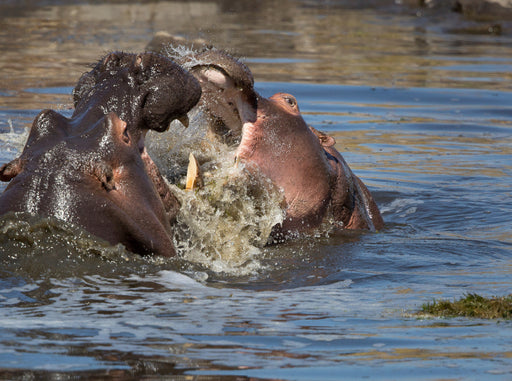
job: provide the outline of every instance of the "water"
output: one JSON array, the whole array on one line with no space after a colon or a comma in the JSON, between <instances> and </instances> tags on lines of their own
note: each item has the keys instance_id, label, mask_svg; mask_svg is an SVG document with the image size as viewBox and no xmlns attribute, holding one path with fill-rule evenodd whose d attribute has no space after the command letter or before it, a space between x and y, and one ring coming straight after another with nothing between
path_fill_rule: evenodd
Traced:
<instances>
[{"instance_id":1,"label":"water","mask_svg":"<svg viewBox=\"0 0 512 381\"><path fill-rule=\"evenodd\" d=\"M411 315L434 298L456 299L471 291L487 296L511 293L512 92L512 43L504 23L502 36L458 32L479 25L450 14L405 9L387 4L377 8L356 7L350 2L210 2L79 3L73 6L54 1L3 2L0 6L0 160L6 163L21 150L27 129L40 109L52 108L70 116L71 88L88 66L108 50L141 51L158 29L210 40L243 56L255 75L257 88L265 97L282 90L296 96L307 123L334 136L340 151L356 174L368 185L382 211L387 228L375 234L344 233L307 237L279 246L260 248L252 255L253 266L237 262L226 272L219 261L144 259L98 241L83 232L53 220L12 222L3 226L0 247L0 378L67 377L116 378L337 380L343 378L400 379L509 379L512 372L511 322L474 319L426 319Z\"/></svg>"}]
</instances>

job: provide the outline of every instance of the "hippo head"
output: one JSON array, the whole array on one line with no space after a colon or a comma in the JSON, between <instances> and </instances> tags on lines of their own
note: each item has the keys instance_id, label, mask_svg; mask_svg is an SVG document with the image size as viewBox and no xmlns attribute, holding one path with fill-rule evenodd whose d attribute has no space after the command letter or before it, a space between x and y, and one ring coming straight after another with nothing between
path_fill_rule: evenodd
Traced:
<instances>
[{"instance_id":1,"label":"hippo head","mask_svg":"<svg viewBox=\"0 0 512 381\"><path fill-rule=\"evenodd\" d=\"M210 48L206 48L198 52L191 51L176 58L181 65L189 70L199 82L203 91L199 105L205 113L211 135L230 145L239 143L242 130L242 126L245 121L254 121L256 117L257 95L254 89L254 81L251 71L240 61L223 51Z\"/></svg>"},{"instance_id":2,"label":"hippo head","mask_svg":"<svg viewBox=\"0 0 512 381\"><path fill-rule=\"evenodd\" d=\"M114 112L127 122L130 133L137 142L147 171L154 183L165 205L170 221L175 217L177 201L171 193L167 184L145 149L144 144L145 135L148 130L160 132L165 131L172 120L178 119L188 126L187 112L200 100L201 88L197 80L185 70L170 59L154 53L134 54L115 52L106 56L97 63L91 71L83 74L73 92L74 103L76 108L73 117L75 121L74 129L87 125L106 113Z\"/></svg>"},{"instance_id":3,"label":"hippo head","mask_svg":"<svg viewBox=\"0 0 512 381\"><path fill-rule=\"evenodd\" d=\"M70 120L51 110L44 111L36 118L21 156L0 168L0 180L11 182L0 198L0 214L10 211L42 216L52 216L80 226L114 244L120 242L132 251L143 254L173 255L174 251L170 236L170 220L177 207L177 200L171 196L167 185L144 148L144 136L148 130L165 131L173 119L186 120L186 113L199 101L201 89L196 79L170 59L151 53L137 54L111 53L98 62L92 70L81 77L73 92L75 110Z\"/></svg>"},{"instance_id":4,"label":"hippo head","mask_svg":"<svg viewBox=\"0 0 512 381\"><path fill-rule=\"evenodd\" d=\"M151 180L146 173L137 142L133 137L126 123L113 112L101 117L87 128L75 134L70 132L73 121L49 109L41 113L34 122L28 142L21 156L0 169L0 178L10 183L0 198L0 215L10 211L57 218L79 226L113 244L122 243L128 250L142 254L175 255L170 235L171 229L161 200Z\"/></svg>"},{"instance_id":5,"label":"hippo head","mask_svg":"<svg viewBox=\"0 0 512 381\"><path fill-rule=\"evenodd\" d=\"M286 202L286 215L282 224L274 229L274 237L280 237L299 232L303 232L319 226L327 219L335 226L346 229L363 229L376 230L383 226L382 218L371 194L359 178L355 176L339 152L335 149L335 139L307 125L300 112L297 101L294 96L284 93L278 93L269 98L258 97L257 117L255 122L246 121L243 126L241 141L236 151L236 161L245 163L249 169L255 168L269 178L282 189Z\"/></svg>"},{"instance_id":6,"label":"hippo head","mask_svg":"<svg viewBox=\"0 0 512 381\"><path fill-rule=\"evenodd\" d=\"M309 127L302 117L296 100L292 95L279 93L267 99L255 92L253 76L247 66L227 53L213 48L206 48L198 52L189 50L185 54L178 48L172 56L198 79L202 89L202 96L199 104L206 115L209 132L223 142L236 147L235 162L241 163L253 173L265 176L285 194L285 219L281 227L276 228L276 235L307 231L318 226L328 218L341 228L362 229L379 229L383 223L377 207L366 187L352 172L341 155L334 147L334 139Z\"/></svg>"},{"instance_id":7,"label":"hippo head","mask_svg":"<svg viewBox=\"0 0 512 381\"><path fill-rule=\"evenodd\" d=\"M282 228L286 231L293 231L302 230L319 225L326 213L331 195L330 168L324 151L320 141L307 125L301 116L296 99L290 94L278 93L268 99L261 96L258 100L257 117L255 122L244 122L241 140L236 152L236 161L244 163L250 169L254 168L269 178L282 189L286 202L286 215Z\"/></svg>"},{"instance_id":8,"label":"hippo head","mask_svg":"<svg viewBox=\"0 0 512 381\"><path fill-rule=\"evenodd\" d=\"M98 62L90 72L83 74L73 92L75 110L73 117L86 113L90 117L98 117L90 115L91 108L98 108L103 114L114 112L123 120L129 121L129 128L133 134L139 133L143 135L147 130L164 131L168 128L170 122L175 119L183 120L186 124L186 113L199 101L201 94L201 89L196 79L181 67L168 58L152 53L135 54L115 52L108 55Z\"/></svg>"}]
</instances>

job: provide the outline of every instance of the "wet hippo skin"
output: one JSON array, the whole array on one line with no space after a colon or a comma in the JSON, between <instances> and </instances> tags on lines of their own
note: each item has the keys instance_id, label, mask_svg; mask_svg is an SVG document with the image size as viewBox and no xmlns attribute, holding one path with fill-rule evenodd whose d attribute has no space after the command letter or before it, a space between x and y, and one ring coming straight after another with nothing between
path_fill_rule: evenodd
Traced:
<instances>
[{"instance_id":1,"label":"wet hippo skin","mask_svg":"<svg viewBox=\"0 0 512 381\"><path fill-rule=\"evenodd\" d=\"M338 228L375 230L382 228L383 222L377 206L366 187L352 172L341 155L334 147L334 139L308 126L301 116L296 99L290 94L278 93L269 98L258 98L257 118L255 122L244 122L242 137L236 153L238 159L251 167L255 166L283 190L286 202L286 215L282 225L274 228L274 236L285 236L306 231L319 226L328 217Z\"/></svg>"},{"instance_id":2,"label":"wet hippo skin","mask_svg":"<svg viewBox=\"0 0 512 381\"><path fill-rule=\"evenodd\" d=\"M247 169L267 177L284 192L285 200L285 218L281 226L276 226L272 235L278 239L309 231L328 221L337 228L379 230L384 225L380 212L371 194L361 180L355 176L341 155L336 149L334 139L308 126L302 117L296 100L292 95L279 93L267 99L259 95L254 89L254 82L252 74L247 66L224 51L211 48L205 48L198 51L191 50L183 55L175 54L174 58L190 71L199 81L203 91L200 104L208 116L208 128L211 135L229 145L236 146L236 161L245 165Z\"/></svg>"},{"instance_id":3,"label":"wet hippo skin","mask_svg":"<svg viewBox=\"0 0 512 381\"><path fill-rule=\"evenodd\" d=\"M178 206L144 148L144 135L149 130L164 131L173 119L181 119L199 100L201 90L196 80L169 59L153 54L112 53L103 58L91 71L83 75L74 90L75 111L69 119L52 110L42 111L34 121L25 147L20 157L0 168L0 180L10 182L0 198L0 215L9 212L22 212L34 215L55 217L81 227L113 244L122 243L129 250L137 253L170 256L176 254L170 237L172 213Z\"/></svg>"}]
</instances>

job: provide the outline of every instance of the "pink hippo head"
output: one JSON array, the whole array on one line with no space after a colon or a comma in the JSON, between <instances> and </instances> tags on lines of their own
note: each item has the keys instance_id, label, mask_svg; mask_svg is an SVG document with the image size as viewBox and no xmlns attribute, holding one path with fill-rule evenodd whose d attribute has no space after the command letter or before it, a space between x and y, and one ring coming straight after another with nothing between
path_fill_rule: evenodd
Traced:
<instances>
[{"instance_id":1,"label":"pink hippo head","mask_svg":"<svg viewBox=\"0 0 512 381\"><path fill-rule=\"evenodd\" d=\"M296 99L290 94L278 93L269 98L258 98L257 117L255 122L244 122L241 141L236 154L238 159L250 168L255 168L269 178L283 190L286 202L286 216L282 226L276 227L275 231L285 235L307 231L319 226L327 217L339 227L350 229L367 229L374 230L382 227L382 220L377 207L366 187L352 172L339 153L334 147L334 139L315 130L307 125L301 115Z\"/></svg>"}]
</instances>

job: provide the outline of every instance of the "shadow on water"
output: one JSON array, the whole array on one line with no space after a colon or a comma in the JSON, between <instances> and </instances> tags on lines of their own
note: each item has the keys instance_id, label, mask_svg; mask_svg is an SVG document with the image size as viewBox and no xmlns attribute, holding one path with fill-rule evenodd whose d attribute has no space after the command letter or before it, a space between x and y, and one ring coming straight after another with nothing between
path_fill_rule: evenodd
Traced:
<instances>
[{"instance_id":1,"label":"shadow on water","mask_svg":"<svg viewBox=\"0 0 512 381\"><path fill-rule=\"evenodd\" d=\"M349 232L316 234L280 245L259 247L246 260L225 272L208 262L143 258L100 241L83 231L54 220L3 216L0 222L0 379L48 378L222 380L367 378L380 379L510 378L510 322L463 319L419 319L408 315L433 298L457 298L468 291L490 296L511 292L511 217L512 161L511 37L508 21L500 21L502 34L473 32L487 25L444 10L400 6L394 1L281 1L113 2L85 1L72 4L50 1L5 1L0 6L0 160L6 163L22 149L28 126L40 110L50 107L70 116L72 86L91 63L110 50L142 51L155 32L162 30L192 38L202 37L243 57L255 75L257 88L265 97L281 91L295 95L306 122L336 138L339 151L372 191L386 221L386 228L376 233Z\"/></svg>"}]
</instances>

